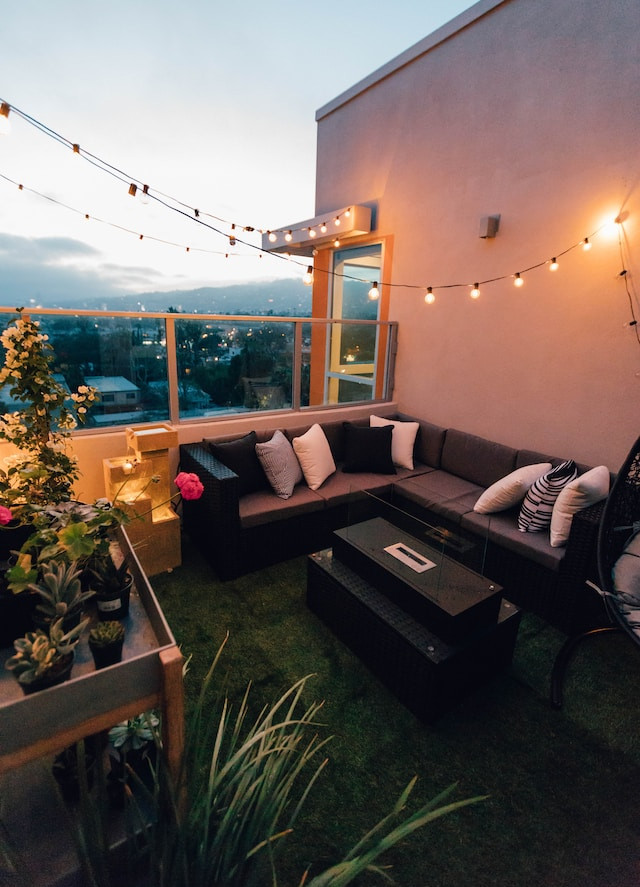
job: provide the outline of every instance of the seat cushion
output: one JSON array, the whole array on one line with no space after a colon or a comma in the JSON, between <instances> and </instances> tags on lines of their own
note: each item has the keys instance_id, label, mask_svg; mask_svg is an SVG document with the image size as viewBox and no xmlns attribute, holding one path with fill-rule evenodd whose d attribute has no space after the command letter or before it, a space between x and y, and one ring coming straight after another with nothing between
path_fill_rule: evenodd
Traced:
<instances>
[{"instance_id":1,"label":"seat cushion","mask_svg":"<svg viewBox=\"0 0 640 887\"><path fill-rule=\"evenodd\" d=\"M484 515L471 511L461 517L461 527L479 536L486 537L492 542L555 572L559 570L565 552L564 548L552 548L547 533L521 533L517 525L518 509L488 515Z\"/></svg>"},{"instance_id":2,"label":"seat cushion","mask_svg":"<svg viewBox=\"0 0 640 887\"><path fill-rule=\"evenodd\" d=\"M418 476L402 479L394 484L394 490L399 496L403 496L418 505L443 516L453 516L457 521L462 514L472 510L483 489L477 485L442 470L435 470Z\"/></svg>"},{"instance_id":3,"label":"seat cushion","mask_svg":"<svg viewBox=\"0 0 640 887\"><path fill-rule=\"evenodd\" d=\"M446 433L442 452L441 467L445 471L478 485L485 489L511 472L515 469L516 453L515 449L493 441L454 429L449 429Z\"/></svg>"},{"instance_id":4,"label":"seat cushion","mask_svg":"<svg viewBox=\"0 0 640 887\"><path fill-rule=\"evenodd\" d=\"M276 521L304 515L311 512L322 510L325 506L324 500L302 483L295 487L292 495L287 499L280 498L273 491L269 490L251 493L239 500L239 511L241 527L247 529Z\"/></svg>"}]
</instances>

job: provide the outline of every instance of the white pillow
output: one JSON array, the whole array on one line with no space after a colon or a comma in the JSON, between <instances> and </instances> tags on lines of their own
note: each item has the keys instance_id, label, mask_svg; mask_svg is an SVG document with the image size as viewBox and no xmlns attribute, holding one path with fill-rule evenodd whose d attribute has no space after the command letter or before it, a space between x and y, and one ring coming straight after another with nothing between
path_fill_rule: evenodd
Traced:
<instances>
[{"instance_id":1,"label":"white pillow","mask_svg":"<svg viewBox=\"0 0 640 887\"><path fill-rule=\"evenodd\" d=\"M419 427L419 422L401 421L396 421L376 416L370 415L370 427L392 426L392 460L395 465L413 470L414 466L413 453L415 441Z\"/></svg>"},{"instance_id":2,"label":"white pillow","mask_svg":"<svg viewBox=\"0 0 640 887\"><path fill-rule=\"evenodd\" d=\"M608 468L602 465L589 470L571 482L560 492L553 508L550 529L550 542L552 547L559 547L565 545L568 540L573 516L576 512L605 498L609 494L610 476Z\"/></svg>"},{"instance_id":3,"label":"white pillow","mask_svg":"<svg viewBox=\"0 0 640 887\"><path fill-rule=\"evenodd\" d=\"M293 439L292 444L306 481L310 489L317 490L327 478L337 470L328 441L322 427L318 424L314 424L306 433Z\"/></svg>"},{"instance_id":4,"label":"white pillow","mask_svg":"<svg viewBox=\"0 0 640 887\"><path fill-rule=\"evenodd\" d=\"M551 463L546 462L524 466L515 470L492 485L482 493L474 506L474 511L483 514L487 514L505 510L521 502L531 485L542 475L549 471L553 467Z\"/></svg>"}]
</instances>

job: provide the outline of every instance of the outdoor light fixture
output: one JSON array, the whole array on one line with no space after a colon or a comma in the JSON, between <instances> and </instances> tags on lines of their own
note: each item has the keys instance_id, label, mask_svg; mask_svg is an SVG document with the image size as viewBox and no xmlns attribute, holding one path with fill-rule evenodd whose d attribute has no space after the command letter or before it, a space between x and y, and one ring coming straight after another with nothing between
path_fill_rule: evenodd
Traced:
<instances>
[{"instance_id":1,"label":"outdoor light fixture","mask_svg":"<svg viewBox=\"0 0 640 887\"><path fill-rule=\"evenodd\" d=\"M517 287L521 287L524 285L524 281L520 274L520 272L515 273L514 284Z\"/></svg>"},{"instance_id":2,"label":"outdoor light fixture","mask_svg":"<svg viewBox=\"0 0 640 887\"><path fill-rule=\"evenodd\" d=\"M312 266L308 266L303 278L303 283L308 286L312 285L313 281L313 270Z\"/></svg>"},{"instance_id":3,"label":"outdoor light fixture","mask_svg":"<svg viewBox=\"0 0 640 887\"><path fill-rule=\"evenodd\" d=\"M426 304L433 304L435 301L435 295L433 294L432 287L428 285L427 290L424 299Z\"/></svg>"},{"instance_id":4,"label":"outdoor light fixture","mask_svg":"<svg viewBox=\"0 0 640 887\"><path fill-rule=\"evenodd\" d=\"M8 103L2 102L0 105L0 134L8 134L11 128L9 120L10 106Z\"/></svg>"},{"instance_id":5,"label":"outdoor light fixture","mask_svg":"<svg viewBox=\"0 0 640 887\"><path fill-rule=\"evenodd\" d=\"M269 232L268 235L269 241L273 243L276 242L277 238L277 235L273 232Z\"/></svg>"},{"instance_id":6,"label":"outdoor light fixture","mask_svg":"<svg viewBox=\"0 0 640 887\"><path fill-rule=\"evenodd\" d=\"M475 282L477 283L474 283L473 287L470 293L471 298L475 299L479 298L480 294L479 283Z\"/></svg>"},{"instance_id":7,"label":"outdoor light fixture","mask_svg":"<svg viewBox=\"0 0 640 887\"><path fill-rule=\"evenodd\" d=\"M292 239L292 231L290 230L288 230L285 235L285 241L290 242Z\"/></svg>"},{"instance_id":8,"label":"outdoor light fixture","mask_svg":"<svg viewBox=\"0 0 640 887\"><path fill-rule=\"evenodd\" d=\"M584 251L588 251L590 250L592 245L590 242L588 237L586 237L583 242L582 247Z\"/></svg>"},{"instance_id":9,"label":"outdoor light fixture","mask_svg":"<svg viewBox=\"0 0 640 887\"><path fill-rule=\"evenodd\" d=\"M379 298L378 282L375 280L372 286L368 293L369 300L375 300Z\"/></svg>"},{"instance_id":10,"label":"outdoor light fixture","mask_svg":"<svg viewBox=\"0 0 640 887\"><path fill-rule=\"evenodd\" d=\"M132 182L129 186L128 193L130 196L135 197L137 192L137 186L133 183Z\"/></svg>"},{"instance_id":11,"label":"outdoor light fixture","mask_svg":"<svg viewBox=\"0 0 640 887\"><path fill-rule=\"evenodd\" d=\"M556 257L552 257L549 267L550 271L555 271L558 269L559 265L557 261Z\"/></svg>"}]
</instances>

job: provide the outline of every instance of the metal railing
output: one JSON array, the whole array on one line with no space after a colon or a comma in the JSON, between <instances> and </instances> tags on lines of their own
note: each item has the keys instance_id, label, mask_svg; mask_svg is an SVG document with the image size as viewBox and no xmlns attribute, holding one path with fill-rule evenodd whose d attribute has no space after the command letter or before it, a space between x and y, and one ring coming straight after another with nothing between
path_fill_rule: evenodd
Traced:
<instances>
[{"instance_id":1,"label":"metal railing","mask_svg":"<svg viewBox=\"0 0 640 887\"><path fill-rule=\"evenodd\" d=\"M97 387L101 398L91 409L86 426L90 430L158 421L177 423L265 411L293 411L391 399L398 324L391 322L321 318L139 312L115 312L30 308L27 314L39 322L55 352L54 368L60 382L74 391L81 383ZM16 409L6 385L0 391L0 413ZM16 314L15 309L0 307L2 329Z\"/></svg>"}]
</instances>

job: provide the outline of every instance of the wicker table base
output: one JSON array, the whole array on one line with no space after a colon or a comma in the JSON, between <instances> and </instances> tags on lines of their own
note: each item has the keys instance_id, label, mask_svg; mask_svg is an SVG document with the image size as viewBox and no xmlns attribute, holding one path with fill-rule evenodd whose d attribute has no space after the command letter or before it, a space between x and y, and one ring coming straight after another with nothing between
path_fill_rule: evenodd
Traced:
<instances>
[{"instance_id":1,"label":"wicker table base","mask_svg":"<svg viewBox=\"0 0 640 887\"><path fill-rule=\"evenodd\" d=\"M453 645L444 642L340 561L333 557L330 548L308 556L307 604L401 701L420 719L432 722L512 662L521 613L515 606L503 599L497 623L466 639L463 644Z\"/></svg>"}]
</instances>

